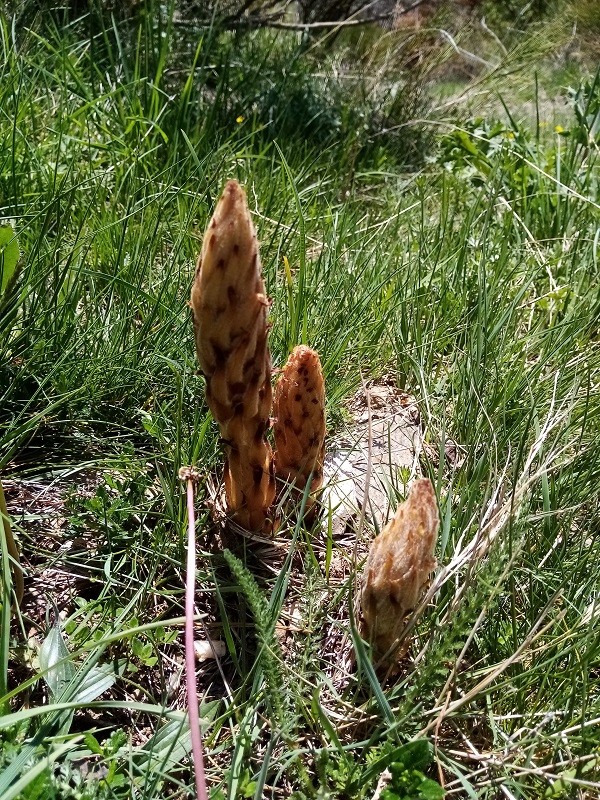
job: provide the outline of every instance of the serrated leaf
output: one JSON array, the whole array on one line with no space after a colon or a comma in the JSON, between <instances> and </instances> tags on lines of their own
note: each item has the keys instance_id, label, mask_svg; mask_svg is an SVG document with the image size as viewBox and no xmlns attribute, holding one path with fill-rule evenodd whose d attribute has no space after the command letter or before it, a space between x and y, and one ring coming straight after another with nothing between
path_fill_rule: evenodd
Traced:
<instances>
[{"instance_id":1,"label":"serrated leaf","mask_svg":"<svg viewBox=\"0 0 600 800\"><path fill-rule=\"evenodd\" d=\"M39 660L44 679L54 699L59 698L75 674L76 669L70 658L70 655L63 637L60 625L57 621L51 628L40 649Z\"/></svg>"},{"instance_id":2,"label":"serrated leaf","mask_svg":"<svg viewBox=\"0 0 600 800\"><path fill-rule=\"evenodd\" d=\"M15 273L20 256L20 251L17 238L11 226L3 224L0 228L0 297L1 297Z\"/></svg>"}]
</instances>

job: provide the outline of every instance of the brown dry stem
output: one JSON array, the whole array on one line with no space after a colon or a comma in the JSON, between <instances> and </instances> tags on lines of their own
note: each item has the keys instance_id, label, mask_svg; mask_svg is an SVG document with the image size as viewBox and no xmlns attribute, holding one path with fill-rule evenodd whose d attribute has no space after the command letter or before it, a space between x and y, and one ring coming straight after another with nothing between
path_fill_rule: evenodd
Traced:
<instances>
[{"instance_id":1,"label":"brown dry stem","mask_svg":"<svg viewBox=\"0 0 600 800\"><path fill-rule=\"evenodd\" d=\"M233 179L227 183L205 234L191 295L196 347L199 362L206 379L207 403L220 428L226 455L224 476L227 504L236 523L249 530L258 531L268 528L268 511L274 499L275 491L271 449L265 437L269 424L272 399L270 355L267 342L269 302L265 292L256 234L248 208L245 192Z\"/></svg>"},{"instance_id":2,"label":"brown dry stem","mask_svg":"<svg viewBox=\"0 0 600 800\"><path fill-rule=\"evenodd\" d=\"M305 489L307 482L311 481L310 491L313 495L322 487L325 431L325 391L323 375L318 353L304 345L295 347L282 371L275 388L273 412L274 416L275 460L277 476L296 487L301 492Z\"/></svg>"},{"instance_id":3,"label":"brown dry stem","mask_svg":"<svg viewBox=\"0 0 600 800\"><path fill-rule=\"evenodd\" d=\"M364 637L371 643L375 660L393 661L397 648L396 644L403 627L407 613L417 606L430 575L436 565L434 554L439 526L439 516L434 489L429 479L421 479L414 482L406 500L400 504L394 516L372 543L364 571L361 599L364 624L363 629Z\"/></svg>"}]
</instances>

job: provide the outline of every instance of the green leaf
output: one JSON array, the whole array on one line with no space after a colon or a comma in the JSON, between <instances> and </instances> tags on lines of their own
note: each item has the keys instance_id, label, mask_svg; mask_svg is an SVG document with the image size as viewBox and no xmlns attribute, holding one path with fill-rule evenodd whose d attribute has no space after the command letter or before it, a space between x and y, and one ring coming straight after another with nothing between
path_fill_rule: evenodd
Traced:
<instances>
[{"instance_id":1,"label":"green leaf","mask_svg":"<svg viewBox=\"0 0 600 800\"><path fill-rule=\"evenodd\" d=\"M471 137L467 132L458 129L455 133L456 138L465 151L472 155L477 156L482 155L480 149L476 146Z\"/></svg>"},{"instance_id":2,"label":"green leaf","mask_svg":"<svg viewBox=\"0 0 600 800\"><path fill-rule=\"evenodd\" d=\"M412 769L423 770L431 763L433 752L430 743L425 739L417 739L402 746L395 755L395 761L401 762L405 769Z\"/></svg>"},{"instance_id":3,"label":"green leaf","mask_svg":"<svg viewBox=\"0 0 600 800\"><path fill-rule=\"evenodd\" d=\"M330 743L335 746L338 751L342 752L343 748L336 730L327 716L319 701L319 697L322 687L320 686L315 686L312 699L311 707L314 718L319 720L324 733L325 733Z\"/></svg>"},{"instance_id":4,"label":"green leaf","mask_svg":"<svg viewBox=\"0 0 600 800\"><path fill-rule=\"evenodd\" d=\"M418 789L423 800L444 800L444 790L440 784L426 777L419 786Z\"/></svg>"},{"instance_id":5,"label":"green leaf","mask_svg":"<svg viewBox=\"0 0 600 800\"><path fill-rule=\"evenodd\" d=\"M95 736L91 733L88 732L83 734L84 743L93 754L102 756L105 752Z\"/></svg>"},{"instance_id":6,"label":"green leaf","mask_svg":"<svg viewBox=\"0 0 600 800\"><path fill-rule=\"evenodd\" d=\"M76 669L70 658L70 655L64 640L59 621L53 625L41 646L39 656L40 666L43 673L43 677L51 693L53 699L59 698L75 674Z\"/></svg>"},{"instance_id":7,"label":"green leaf","mask_svg":"<svg viewBox=\"0 0 600 800\"><path fill-rule=\"evenodd\" d=\"M11 226L3 224L0 228L0 298L15 275L17 266L20 256L20 251L17 238Z\"/></svg>"},{"instance_id":8,"label":"green leaf","mask_svg":"<svg viewBox=\"0 0 600 800\"><path fill-rule=\"evenodd\" d=\"M189 756L191 748L189 724L185 715L172 720L161 726L141 748L135 754L137 766L152 764L155 768L160 763L162 770L168 770Z\"/></svg>"},{"instance_id":9,"label":"green leaf","mask_svg":"<svg viewBox=\"0 0 600 800\"><path fill-rule=\"evenodd\" d=\"M75 702L58 702L42 706L35 706L22 709L18 711L0 716L0 730L7 729L15 725L20 725L29 719L52 714L67 710L77 710L82 704ZM168 711L161 705L127 701L96 701L85 704L91 709L124 709L167 718L180 718L181 712ZM207 724L207 717L201 717L201 724ZM204 704L201 708L201 713L205 712ZM207 706L212 706L211 702Z\"/></svg>"},{"instance_id":10,"label":"green leaf","mask_svg":"<svg viewBox=\"0 0 600 800\"><path fill-rule=\"evenodd\" d=\"M144 429L150 436L156 439L160 439L161 433L160 428L154 418L152 414L142 409L139 410L139 411Z\"/></svg>"},{"instance_id":11,"label":"green leaf","mask_svg":"<svg viewBox=\"0 0 600 800\"><path fill-rule=\"evenodd\" d=\"M107 664L93 666L82 680L75 694L74 701L80 703L85 703L92 702L115 684L116 677L112 666Z\"/></svg>"}]
</instances>

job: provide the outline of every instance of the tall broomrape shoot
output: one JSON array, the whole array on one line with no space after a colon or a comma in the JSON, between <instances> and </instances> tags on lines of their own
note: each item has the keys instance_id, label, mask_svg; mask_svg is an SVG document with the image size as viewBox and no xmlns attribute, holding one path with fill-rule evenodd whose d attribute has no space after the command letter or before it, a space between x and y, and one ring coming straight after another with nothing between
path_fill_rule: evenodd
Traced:
<instances>
[{"instance_id":1,"label":"tall broomrape shoot","mask_svg":"<svg viewBox=\"0 0 600 800\"><path fill-rule=\"evenodd\" d=\"M274 416L275 460L277 476L293 485L302 492L310 479L310 491L314 494L322 485L323 473L325 427L325 386L319 356L315 351L305 346L297 346L290 355L282 371L275 388L273 412Z\"/></svg>"},{"instance_id":2,"label":"tall broomrape shoot","mask_svg":"<svg viewBox=\"0 0 600 800\"><path fill-rule=\"evenodd\" d=\"M257 239L244 192L238 183L232 180L227 183L205 234L191 295L196 348L199 362L206 379L207 403L220 428L226 455L224 476L227 504L235 522L247 529L257 531L267 527L268 510L274 500L275 492L271 449L265 437L269 424L272 400L270 355L267 342L269 302L265 292Z\"/></svg>"},{"instance_id":3,"label":"tall broomrape shoot","mask_svg":"<svg viewBox=\"0 0 600 800\"><path fill-rule=\"evenodd\" d=\"M417 606L430 575L436 565L434 554L439 526L439 517L434 489L429 479L423 479L414 482L406 500L400 504L394 516L372 543L364 571L361 599L364 625L363 634L372 645L374 658L378 660L385 658L391 660L395 653L398 637L402 630L407 613Z\"/></svg>"}]
</instances>

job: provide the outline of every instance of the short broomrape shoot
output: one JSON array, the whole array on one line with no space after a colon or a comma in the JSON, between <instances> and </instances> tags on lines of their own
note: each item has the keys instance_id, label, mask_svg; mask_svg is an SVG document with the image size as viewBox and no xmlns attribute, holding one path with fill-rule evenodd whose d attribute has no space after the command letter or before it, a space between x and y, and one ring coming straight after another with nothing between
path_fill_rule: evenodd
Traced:
<instances>
[{"instance_id":1,"label":"short broomrape shoot","mask_svg":"<svg viewBox=\"0 0 600 800\"><path fill-rule=\"evenodd\" d=\"M308 347L302 345L295 347L281 373L275 388L273 411L274 415L275 463L277 476L303 491L310 479L310 491L313 495L321 488L323 476L325 429L325 391L323 375L318 354Z\"/></svg>"},{"instance_id":2,"label":"short broomrape shoot","mask_svg":"<svg viewBox=\"0 0 600 800\"><path fill-rule=\"evenodd\" d=\"M233 179L227 183L205 234L191 295L196 347L199 362L206 379L207 403L220 428L226 455L224 475L227 505L233 520L246 529L258 531L270 528L268 512L276 494L271 449L265 437L269 424L272 400L271 363L267 340L269 303L263 282L257 239L244 191Z\"/></svg>"},{"instance_id":3,"label":"short broomrape shoot","mask_svg":"<svg viewBox=\"0 0 600 800\"><path fill-rule=\"evenodd\" d=\"M364 637L372 644L374 660L391 662L396 654L398 637L404 625L406 614L417 606L430 575L436 565L434 554L439 526L439 516L434 489L429 479L421 479L414 482L406 500L400 504L394 516L372 543L364 571L361 598Z\"/></svg>"}]
</instances>

